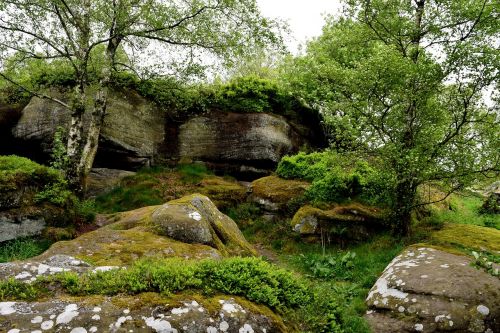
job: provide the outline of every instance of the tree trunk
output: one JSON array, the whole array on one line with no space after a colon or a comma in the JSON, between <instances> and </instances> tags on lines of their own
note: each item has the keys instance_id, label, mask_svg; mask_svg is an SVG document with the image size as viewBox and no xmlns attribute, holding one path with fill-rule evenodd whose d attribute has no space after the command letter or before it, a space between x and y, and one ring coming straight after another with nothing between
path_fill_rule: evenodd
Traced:
<instances>
[{"instance_id":1,"label":"tree trunk","mask_svg":"<svg viewBox=\"0 0 500 333\"><path fill-rule=\"evenodd\" d=\"M416 190L415 186L411 180L404 180L396 185L395 201L393 209L393 220L395 224L395 233L401 236L407 236L411 235L411 215L414 205L416 198Z\"/></svg>"}]
</instances>

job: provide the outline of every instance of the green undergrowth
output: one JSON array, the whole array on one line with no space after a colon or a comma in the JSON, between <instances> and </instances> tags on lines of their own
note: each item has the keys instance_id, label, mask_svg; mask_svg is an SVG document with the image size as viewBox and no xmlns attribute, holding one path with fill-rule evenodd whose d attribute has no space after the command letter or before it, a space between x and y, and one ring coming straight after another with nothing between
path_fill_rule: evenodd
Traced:
<instances>
[{"instance_id":1,"label":"green undergrowth","mask_svg":"<svg viewBox=\"0 0 500 333\"><path fill-rule=\"evenodd\" d=\"M365 300L369 290L385 268L390 262L407 244L411 244L412 240L402 241L390 235L379 235L360 243L345 244L341 246L337 244L326 244L322 246L317 242L307 242L290 229L290 221L286 219L278 219L271 221L262 218L260 209L253 204L245 203L225 212L237 222L246 238L253 244L259 244L275 255L267 258L281 267L300 275L310 284L311 290L318 298L313 307L304 307L292 314L290 320L297 325L298 331L305 332L370 332L367 324L362 317L366 311Z\"/></svg>"},{"instance_id":2,"label":"green undergrowth","mask_svg":"<svg viewBox=\"0 0 500 333\"><path fill-rule=\"evenodd\" d=\"M11 279L0 282L0 300L34 300L44 297L49 297L57 289L74 296L111 295L135 295L147 292L157 292L166 296L189 291L196 291L208 296L222 293L228 295L241 296L256 303L265 305L276 311L290 321L296 331L307 332L368 332L366 324L359 317L353 316L351 309L345 307L344 303L353 301L358 292L347 286L319 283L299 276L289 271L257 258L240 258L236 257L219 261L210 260L196 261L188 261L180 259L154 260L139 260L130 267L102 272L90 272L79 276L75 273L66 272L47 277L39 278L35 282L28 284Z\"/></svg>"},{"instance_id":3,"label":"green undergrowth","mask_svg":"<svg viewBox=\"0 0 500 333\"><path fill-rule=\"evenodd\" d=\"M365 203L374 205L387 206L391 205L391 190L395 180L386 172L376 166L374 162L370 163L356 156L347 154L340 154L333 151L325 151L307 154L302 152L296 155L283 157L279 163L276 172L281 177L287 179L303 179L311 182L311 186L306 190L305 197L312 202L341 202L356 199Z\"/></svg>"},{"instance_id":4,"label":"green undergrowth","mask_svg":"<svg viewBox=\"0 0 500 333\"><path fill-rule=\"evenodd\" d=\"M47 250L51 244L51 240L28 238L23 238L4 242L0 243L0 263L10 262L17 260L22 260L37 256Z\"/></svg>"},{"instance_id":5,"label":"green undergrowth","mask_svg":"<svg viewBox=\"0 0 500 333\"><path fill-rule=\"evenodd\" d=\"M119 186L115 188L108 193L98 196L95 200L95 206L97 211L103 213L111 213L131 210L142 207L147 206L159 205L188 193L193 193L196 189L195 185L205 177L212 174L205 166L196 164L181 165L176 168L159 167L145 168L138 171L134 176L126 177Z\"/></svg>"},{"instance_id":6,"label":"green undergrowth","mask_svg":"<svg viewBox=\"0 0 500 333\"><path fill-rule=\"evenodd\" d=\"M463 192L461 193L456 193L451 195L448 201L448 207L435 208L431 208L431 217L436 224L450 223L469 224L494 228L500 230L500 214L486 214L480 211L485 199L481 196L472 192Z\"/></svg>"}]
</instances>

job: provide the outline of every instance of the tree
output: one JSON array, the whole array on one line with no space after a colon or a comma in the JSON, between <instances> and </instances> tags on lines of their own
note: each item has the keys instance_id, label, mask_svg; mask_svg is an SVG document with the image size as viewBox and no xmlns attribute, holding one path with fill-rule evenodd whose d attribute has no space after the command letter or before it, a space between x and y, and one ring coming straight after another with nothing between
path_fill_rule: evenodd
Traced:
<instances>
[{"instance_id":1,"label":"tree","mask_svg":"<svg viewBox=\"0 0 500 333\"><path fill-rule=\"evenodd\" d=\"M320 37L309 43L306 54L292 61L288 75L291 86L302 94L306 101L322 110L334 130L338 147L359 150L379 157L396 181L393 187L393 217L399 232L405 234L410 233L412 209L430 203L418 199L417 188L422 184L435 182L447 187L447 192L440 201L451 193L468 185L479 176L490 176L500 170L500 119L498 103L488 92L498 93L500 58L498 44L500 39L499 8L495 0L350 0L345 3L344 15L339 18L330 17Z\"/></svg>"},{"instance_id":2,"label":"tree","mask_svg":"<svg viewBox=\"0 0 500 333\"><path fill-rule=\"evenodd\" d=\"M0 60L5 59L15 52L18 63L33 59L56 60L69 64L76 84L69 102L59 100L41 91L33 91L23 87L33 95L51 100L71 110L71 119L67 143L69 165L66 174L74 190L81 194L97 150L100 129L106 112L108 89L114 73L125 70L135 71L149 67L162 74L176 72L184 65L200 64L200 58L216 57L228 61L244 53L246 48L259 47L280 42L280 37L276 33L277 23L262 17L254 0L70 0L3 0L0 4ZM1 77L13 84L21 85L12 77L0 72ZM84 114L90 114L90 125L84 126ZM162 68L153 68L161 64L155 61L154 54L162 59Z\"/></svg>"}]
</instances>

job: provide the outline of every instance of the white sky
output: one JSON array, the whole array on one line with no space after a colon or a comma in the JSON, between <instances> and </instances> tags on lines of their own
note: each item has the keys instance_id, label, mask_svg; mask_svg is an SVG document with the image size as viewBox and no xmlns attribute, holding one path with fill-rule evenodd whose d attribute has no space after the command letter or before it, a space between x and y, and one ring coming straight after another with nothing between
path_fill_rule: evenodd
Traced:
<instances>
[{"instance_id":1,"label":"white sky","mask_svg":"<svg viewBox=\"0 0 500 333\"><path fill-rule=\"evenodd\" d=\"M324 14L335 14L339 13L341 6L340 0L257 0L258 3L264 16L272 18L279 18L289 22L291 33L291 40L286 43L292 53L297 53L299 45L304 43L311 38L320 35L324 24Z\"/></svg>"}]
</instances>

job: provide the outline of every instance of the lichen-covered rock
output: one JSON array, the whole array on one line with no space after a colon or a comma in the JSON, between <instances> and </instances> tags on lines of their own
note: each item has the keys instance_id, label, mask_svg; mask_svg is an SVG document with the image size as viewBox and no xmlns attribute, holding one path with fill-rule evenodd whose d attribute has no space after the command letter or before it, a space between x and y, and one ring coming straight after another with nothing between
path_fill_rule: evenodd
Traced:
<instances>
[{"instance_id":1,"label":"lichen-covered rock","mask_svg":"<svg viewBox=\"0 0 500 333\"><path fill-rule=\"evenodd\" d=\"M373 232L381 229L384 215L383 211L374 207L370 207L357 203L353 203L345 205L335 205L329 209L325 210L307 205L299 209L292 219L291 224L293 230L305 236L318 235L325 233L334 237L337 236L343 239L363 240L369 237Z\"/></svg>"},{"instance_id":2,"label":"lichen-covered rock","mask_svg":"<svg viewBox=\"0 0 500 333\"><path fill-rule=\"evenodd\" d=\"M209 245L215 248L224 254L241 255L252 255L256 253L252 247L245 239L235 222L225 215L221 213L208 197L198 194L195 194L171 201L157 208L152 212L151 219L152 226L157 233L188 243L197 243Z\"/></svg>"},{"instance_id":3,"label":"lichen-covered rock","mask_svg":"<svg viewBox=\"0 0 500 333\"><path fill-rule=\"evenodd\" d=\"M295 200L299 200L304 194L306 190L310 187L310 183L298 180L288 180L272 175L274 176L269 176L258 179L252 182L251 187L251 194L250 199L268 212L279 212L284 210L289 204Z\"/></svg>"},{"instance_id":4,"label":"lichen-covered rock","mask_svg":"<svg viewBox=\"0 0 500 333\"><path fill-rule=\"evenodd\" d=\"M284 117L276 115L263 113L247 113L217 112L213 111L206 115L194 117L188 120L179 127L177 139L179 158L205 161L214 167L240 176L257 175L265 175L275 168L282 156L297 152L300 147L308 142L307 138L300 135L294 127L290 125Z\"/></svg>"},{"instance_id":5,"label":"lichen-covered rock","mask_svg":"<svg viewBox=\"0 0 500 333\"><path fill-rule=\"evenodd\" d=\"M410 247L404 251L389 264L370 292L367 298L367 303L370 309L365 316L374 333L407 332L500 332L500 280L484 271L471 266L470 258L463 256L449 253L429 247Z\"/></svg>"},{"instance_id":6,"label":"lichen-covered rock","mask_svg":"<svg viewBox=\"0 0 500 333\"><path fill-rule=\"evenodd\" d=\"M119 332L198 333L203 332L254 333L269 333L286 332L281 321L265 307L258 307L244 300L224 297L208 298L193 300L186 296L185 300L181 301L169 299L156 294L146 293L132 297L124 296L106 297L102 296L85 298L69 298L35 302L0 302L0 331L9 333L32 332L70 332L74 333Z\"/></svg>"},{"instance_id":7,"label":"lichen-covered rock","mask_svg":"<svg viewBox=\"0 0 500 333\"><path fill-rule=\"evenodd\" d=\"M109 95L107 111L100 137L99 149L94 165L116 168L134 169L141 166L151 164L153 158L158 152L163 141L165 122L164 113L151 102L140 96L137 92L130 90L112 90ZM51 101L34 97L24 109L21 117L12 131L20 147L25 147L26 153L34 157L50 153L54 135L59 126L67 129L70 119L70 111L58 104ZM62 99L67 99L67 94L52 88L50 95Z\"/></svg>"},{"instance_id":8,"label":"lichen-covered rock","mask_svg":"<svg viewBox=\"0 0 500 333\"><path fill-rule=\"evenodd\" d=\"M93 168L90 173L87 179L86 192L86 197L93 197L99 195L104 194L110 191L117 186L118 186L123 178L132 176L136 174L135 172L123 170L116 169L100 168Z\"/></svg>"}]
</instances>

